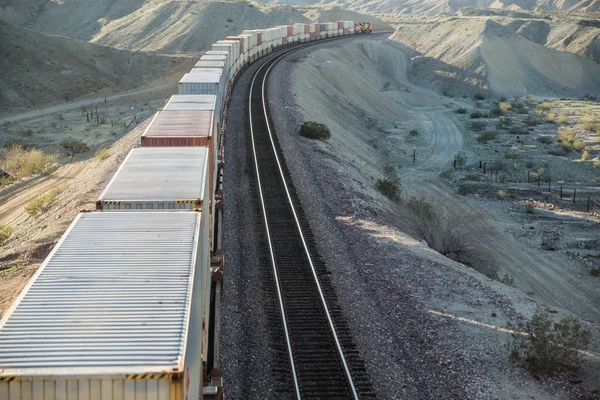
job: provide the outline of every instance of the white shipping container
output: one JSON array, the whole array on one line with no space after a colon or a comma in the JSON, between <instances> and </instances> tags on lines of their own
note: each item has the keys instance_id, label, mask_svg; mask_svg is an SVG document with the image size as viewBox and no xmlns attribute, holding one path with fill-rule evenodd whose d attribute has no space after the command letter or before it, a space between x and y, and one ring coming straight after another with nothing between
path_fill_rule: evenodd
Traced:
<instances>
[{"instance_id":1,"label":"white shipping container","mask_svg":"<svg viewBox=\"0 0 600 400\"><path fill-rule=\"evenodd\" d=\"M223 98L226 92L225 81L226 77L222 74L207 72L203 73L196 71L197 72L185 74L179 83L179 94L206 94L217 95Z\"/></svg>"},{"instance_id":2,"label":"white shipping container","mask_svg":"<svg viewBox=\"0 0 600 400\"><path fill-rule=\"evenodd\" d=\"M221 110L220 97L213 95L173 95L168 102L162 109L166 111L180 111L184 110L193 111L215 110L215 120L220 123Z\"/></svg>"},{"instance_id":3,"label":"white shipping container","mask_svg":"<svg viewBox=\"0 0 600 400\"><path fill-rule=\"evenodd\" d=\"M209 173L209 155L207 147L140 147L131 150L117 171L96 202L96 209L104 211L115 211L154 210L158 211L195 210L209 212L210 206Z\"/></svg>"},{"instance_id":4,"label":"white shipping container","mask_svg":"<svg viewBox=\"0 0 600 400\"><path fill-rule=\"evenodd\" d=\"M202 364L203 340L202 321L205 302L210 301L204 280L209 281L208 215L200 212L125 212L121 213L81 213L74 221L0 322L0 400L50 399L87 400L94 399L179 400L200 398L203 378Z\"/></svg>"}]
</instances>

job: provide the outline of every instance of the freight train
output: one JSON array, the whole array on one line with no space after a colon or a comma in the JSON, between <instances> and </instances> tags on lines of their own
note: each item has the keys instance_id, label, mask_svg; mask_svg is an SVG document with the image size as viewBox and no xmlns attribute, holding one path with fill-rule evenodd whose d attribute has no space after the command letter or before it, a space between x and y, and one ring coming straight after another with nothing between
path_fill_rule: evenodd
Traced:
<instances>
[{"instance_id":1,"label":"freight train","mask_svg":"<svg viewBox=\"0 0 600 400\"><path fill-rule=\"evenodd\" d=\"M284 47L371 30L370 24L340 21L327 23L297 24L258 30L247 30L214 43L179 83L179 90L153 118L141 137L141 147L132 149L98 198L95 211L79 214L0 322L0 400L45 399L141 399L170 400L223 399L223 391L218 356L219 305L224 265L220 229L224 201L222 183L224 135L231 89L240 72L259 58Z\"/></svg>"}]
</instances>

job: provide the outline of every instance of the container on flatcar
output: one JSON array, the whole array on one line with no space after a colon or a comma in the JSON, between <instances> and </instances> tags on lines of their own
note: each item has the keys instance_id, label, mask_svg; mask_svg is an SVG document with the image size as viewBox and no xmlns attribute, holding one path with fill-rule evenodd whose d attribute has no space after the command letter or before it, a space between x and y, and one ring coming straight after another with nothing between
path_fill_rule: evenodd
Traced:
<instances>
[{"instance_id":1,"label":"container on flatcar","mask_svg":"<svg viewBox=\"0 0 600 400\"><path fill-rule=\"evenodd\" d=\"M161 147L155 148L142 147L132 149L128 154L96 202L96 209L100 211L122 211L153 210L158 211L197 210L207 212L210 208L210 179L213 171L209 170L209 150L205 147Z\"/></svg>"},{"instance_id":2,"label":"container on flatcar","mask_svg":"<svg viewBox=\"0 0 600 400\"><path fill-rule=\"evenodd\" d=\"M161 399L170 400L201 399L203 378L202 357L207 331L203 331L205 304L210 299L205 280L209 280L208 214L200 212L123 212L119 213L83 213L77 216L53 250L0 322L0 398L9 400L48 399L86 400L96 398L111 400L124 399Z\"/></svg>"},{"instance_id":3,"label":"container on flatcar","mask_svg":"<svg viewBox=\"0 0 600 400\"><path fill-rule=\"evenodd\" d=\"M179 95L194 95L205 94L216 95L223 99L226 97L227 91L227 84L228 78L225 73L213 72L215 70L209 69L192 69L192 72L185 74L179 82Z\"/></svg>"}]
</instances>

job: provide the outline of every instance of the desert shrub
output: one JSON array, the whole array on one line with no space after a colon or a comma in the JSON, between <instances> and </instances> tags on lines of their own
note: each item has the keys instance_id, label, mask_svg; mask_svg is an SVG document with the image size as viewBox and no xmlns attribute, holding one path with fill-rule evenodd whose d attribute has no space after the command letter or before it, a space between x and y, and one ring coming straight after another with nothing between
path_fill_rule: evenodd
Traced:
<instances>
[{"instance_id":1,"label":"desert shrub","mask_svg":"<svg viewBox=\"0 0 600 400\"><path fill-rule=\"evenodd\" d=\"M519 159L520 157L520 155L516 153L505 153L504 155L505 159Z\"/></svg>"},{"instance_id":2,"label":"desert shrub","mask_svg":"<svg viewBox=\"0 0 600 400\"><path fill-rule=\"evenodd\" d=\"M505 101L500 103L498 107L501 111L505 112L512 111L513 108L511 104L505 102L507 100L503 100Z\"/></svg>"},{"instance_id":3,"label":"desert shrub","mask_svg":"<svg viewBox=\"0 0 600 400\"><path fill-rule=\"evenodd\" d=\"M553 141L552 137L548 136L541 136L537 138L537 141L543 144L549 144L553 143Z\"/></svg>"},{"instance_id":4,"label":"desert shrub","mask_svg":"<svg viewBox=\"0 0 600 400\"><path fill-rule=\"evenodd\" d=\"M467 157L465 152L461 151L459 151L456 155L454 159L457 167L461 167L464 166L467 160Z\"/></svg>"},{"instance_id":5,"label":"desert shrub","mask_svg":"<svg viewBox=\"0 0 600 400\"><path fill-rule=\"evenodd\" d=\"M56 162L57 158L55 155L51 155L45 154L42 150L36 149L27 150L18 146L14 146L3 151L0 167L13 178L21 178L33 175L34 174L46 172L49 167Z\"/></svg>"},{"instance_id":6,"label":"desert shrub","mask_svg":"<svg viewBox=\"0 0 600 400\"><path fill-rule=\"evenodd\" d=\"M587 116L582 118L580 124L581 128L587 131L591 131L600 134L600 117L596 116L597 117L594 117Z\"/></svg>"},{"instance_id":7,"label":"desert shrub","mask_svg":"<svg viewBox=\"0 0 600 400\"><path fill-rule=\"evenodd\" d=\"M10 184L14 182L14 179L9 175L4 175L0 177L0 187L2 187Z\"/></svg>"},{"instance_id":8,"label":"desert shrub","mask_svg":"<svg viewBox=\"0 0 600 400\"><path fill-rule=\"evenodd\" d=\"M457 108L459 109L455 110L455 113L460 114L467 114L468 112L469 111L465 108Z\"/></svg>"},{"instance_id":9,"label":"desert shrub","mask_svg":"<svg viewBox=\"0 0 600 400\"><path fill-rule=\"evenodd\" d=\"M573 317L567 317L557 322L552 321L549 314L545 311L537 310L530 321L519 324L516 328L516 332L512 334L509 342L510 356L515 361L524 361L531 372L535 374L551 374L577 371L583 363L583 355L580 351L585 351L589 345L591 337L591 331L582 328L581 324Z\"/></svg>"},{"instance_id":10,"label":"desert shrub","mask_svg":"<svg viewBox=\"0 0 600 400\"><path fill-rule=\"evenodd\" d=\"M482 179L482 175L478 174L466 174L463 179L463 180L470 181L479 181Z\"/></svg>"},{"instance_id":11,"label":"desert shrub","mask_svg":"<svg viewBox=\"0 0 600 400\"><path fill-rule=\"evenodd\" d=\"M477 111L470 113L470 118L475 119L484 117L484 114L478 111Z\"/></svg>"},{"instance_id":12,"label":"desert shrub","mask_svg":"<svg viewBox=\"0 0 600 400\"><path fill-rule=\"evenodd\" d=\"M490 167L491 168L493 172L505 171L507 168L507 166L505 162L501 160L498 159L491 162Z\"/></svg>"},{"instance_id":13,"label":"desert shrub","mask_svg":"<svg viewBox=\"0 0 600 400\"><path fill-rule=\"evenodd\" d=\"M490 140L496 139L499 133L491 131L487 131L479 135L476 140L477 140L478 143L482 143L482 144L486 143Z\"/></svg>"},{"instance_id":14,"label":"desert shrub","mask_svg":"<svg viewBox=\"0 0 600 400\"><path fill-rule=\"evenodd\" d=\"M13 228L7 225L3 225L5 226L0 226L0 246L3 246L8 240L11 236L13 232Z\"/></svg>"},{"instance_id":15,"label":"desert shrub","mask_svg":"<svg viewBox=\"0 0 600 400\"><path fill-rule=\"evenodd\" d=\"M331 133L329 128L325 125L317 122L312 121L308 121L303 123L300 129L300 135L308 138L315 139L326 140L331 137Z\"/></svg>"},{"instance_id":16,"label":"desert shrub","mask_svg":"<svg viewBox=\"0 0 600 400\"><path fill-rule=\"evenodd\" d=\"M523 205L523 211L527 214L533 214L535 210L534 206L531 204L527 203Z\"/></svg>"},{"instance_id":17,"label":"desert shrub","mask_svg":"<svg viewBox=\"0 0 600 400\"><path fill-rule=\"evenodd\" d=\"M482 93L478 92L474 94L473 97L474 100L485 100L485 95Z\"/></svg>"},{"instance_id":18,"label":"desert shrub","mask_svg":"<svg viewBox=\"0 0 600 400\"><path fill-rule=\"evenodd\" d=\"M400 189L399 185L396 181L389 179L379 179L376 183L376 189L380 192L385 196L394 201L398 201L400 197Z\"/></svg>"},{"instance_id":19,"label":"desert shrub","mask_svg":"<svg viewBox=\"0 0 600 400\"><path fill-rule=\"evenodd\" d=\"M481 101L477 101L474 103L474 107L476 108L480 108L484 107L484 105Z\"/></svg>"},{"instance_id":20,"label":"desert shrub","mask_svg":"<svg viewBox=\"0 0 600 400\"><path fill-rule=\"evenodd\" d=\"M108 148L105 148L97 150L94 156L96 159L100 161L105 159L109 157L110 155Z\"/></svg>"},{"instance_id":21,"label":"desert shrub","mask_svg":"<svg viewBox=\"0 0 600 400\"><path fill-rule=\"evenodd\" d=\"M504 96L501 96L499 100L501 102L506 102L507 100L508 99Z\"/></svg>"},{"instance_id":22,"label":"desert shrub","mask_svg":"<svg viewBox=\"0 0 600 400\"><path fill-rule=\"evenodd\" d=\"M567 116L563 114L559 114L556 118L556 122L558 122L560 124L565 124L569 121L568 120Z\"/></svg>"},{"instance_id":23,"label":"desert shrub","mask_svg":"<svg viewBox=\"0 0 600 400\"><path fill-rule=\"evenodd\" d=\"M597 157L596 157L593 162L595 167L600 168L600 159Z\"/></svg>"},{"instance_id":24,"label":"desert shrub","mask_svg":"<svg viewBox=\"0 0 600 400\"><path fill-rule=\"evenodd\" d=\"M500 118L499 122L496 124L496 128L499 129L509 129L512 124L512 119L508 117L503 117L505 118Z\"/></svg>"},{"instance_id":25,"label":"desert shrub","mask_svg":"<svg viewBox=\"0 0 600 400\"><path fill-rule=\"evenodd\" d=\"M551 123L557 122L556 121L556 114L550 112L546 114L545 114L544 118L546 122Z\"/></svg>"},{"instance_id":26,"label":"desert shrub","mask_svg":"<svg viewBox=\"0 0 600 400\"><path fill-rule=\"evenodd\" d=\"M560 128L558 134L558 140L561 144L561 145L565 150L570 151L574 149L581 150L585 149L585 143L578 139L576 133L572 129L564 128Z\"/></svg>"},{"instance_id":27,"label":"desert shrub","mask_svg":"<svg viewBox=\"0 0 600 400\"><path fill-rule=\"evenodd\" d=\"M514 277L508 274L504 274L503 276L498 279L499 282L509 286L514 286L515 281Z\"/></svg>"},{"instance_id":28,"label":"desert shrub","mask_svg":"<svg viewBox=\"0 0 600 400\"><path fill-rule=\"evenodd\" d=\"M552 108L552 106L551 104L547 102L545 102L538 104L536 107L536 111L538 111L541 113L549 112Z\"/></svg>"},{"instance_id":29,"label":"desert shrub","mask_svg":"<svg viewBox=\"0 0 600 400\"><path fill-rule=\"evenodd\" d=\"M496 106L496 107L490 110L487 116L489 118L495 118L500 117L504 115L504 111L498 106Z\"/></svg>"},{"instance_id":30,"label":"desert shrub","mask_svg":"<svg viewBox=\"0 0 600 400\"><path fill-rule=\"evenodd\" d=\"M419 135L419 131L415 130L417 129L413 129L409 131L409 134L412 136L417 136Z\"/></svg>"},{"instance_id":31,"label":"desert shrub","mask_svg":"<svg viewBox=\"0 0 600 400\"><path fill-rule=\"evenodd\" d=\"M588 150L584 150L581 156L581 160L586 161L590 158L590 154Z\"/></svg>"},{"instance_id":32,"label":"desert shrub","mask_svg":"<svg viewBox=\"0 0 600 400\"><path fill-rule=\"evenodd\" d=\"M522 120L522 123L528 126L536 126L540 124L542 122L538 119L531 116L528 116Z\"/></svg>"},{"instance_id":33,"label":"desert shrub","mask_svg":"<svg viewBox=\"0 0 600 400\"><path fill-rule=\"evenodd\" d=\"M73 154L82 153L86 152L89 150L89 146L84 142L78 139L68 138L69 139L65 139L60 143L63 148Z\"/></svg>"},{"instance_id":34,"label":"desert shrub","mask_svg":"<svg viewBox=\"0 0 600 400\"><path fill-rule=\"evenodd\" d=\"M470 186L466 185L460 185L458 189L457 188L457 193L460 195L467 195L473 192L473 190Z\"/></svg>"},{"instance_id":35,"label":"desert shrub","mask_svg":"<svg viewBox=\"0 0 600 400\"><path fill-rule=\"evenodd\" d=\"M50 209L55 202L58 195L61 193L62 189L56 188L45 194L37 196L32 199L26 204L24 208L27 213L31 216L36 216Z\"/></svg>"},{"instance_id":36,"label":"desert shrub","mask_svg":"<svg viewBox=\"0 0 600 400\"><path fill-rule=\"evenodd\" d=\"M590 272L592 276L596 277L600 277L600 268L592 268Z\"/></svg>"},{"instance_id":37,"label":"desert shrub","mask_svg":"<svg viewBox=\"0 0 600 400\"><path fill-rule=\"evenodd\" d=\"M477 132L483 131L486 128L486 124L481 122L472 122L470 125L470 129Z\"/></svg>"},{"instance_id":38,"label":"desert shrub","mask_svg":"<svg viewBox=\"0 0 600 400\"><path fill-rule=\"evenodd\" d=\"M512 127L508 129L508 133L510 134L517 135L524 135L529 134L529 132L519 127Z\"/></svg>"}]
</instances>

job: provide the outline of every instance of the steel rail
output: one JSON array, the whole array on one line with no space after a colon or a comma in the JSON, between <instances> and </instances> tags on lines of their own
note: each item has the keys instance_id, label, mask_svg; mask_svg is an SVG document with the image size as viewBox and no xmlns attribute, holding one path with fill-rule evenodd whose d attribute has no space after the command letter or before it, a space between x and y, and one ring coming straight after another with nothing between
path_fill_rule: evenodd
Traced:
<instances>
[{"instance_id":1,"label":"steel rail","mask_svg":"<svg viewBox=\"0 0 600 400\"><path fill-rule=\"evenodd\" d=\"M285 177L273 138L273 134L269 121L266 103L266 86L268 75L276 64L286 56L309 45L305 44L287 51L268 60L258 69L253 78L249 92L252 93L257 76L268 65L264 75L261 91L262 105L271 146L275 157L277 166L295 222L311 271L328 324L341 362L354 400L360 400L339 339L315 268L312 259ZM294 365L293 353L286 320L282 294L280 287L268 223L267 215L259 173L254 136L252 113L252 94L249 99L250 132L256 172L261 203L267 234L267 238L281 315L282 317L288 354L293 377L295 390L297 399L301 399L298 379Z\"/></svg>"}]
</instances>

